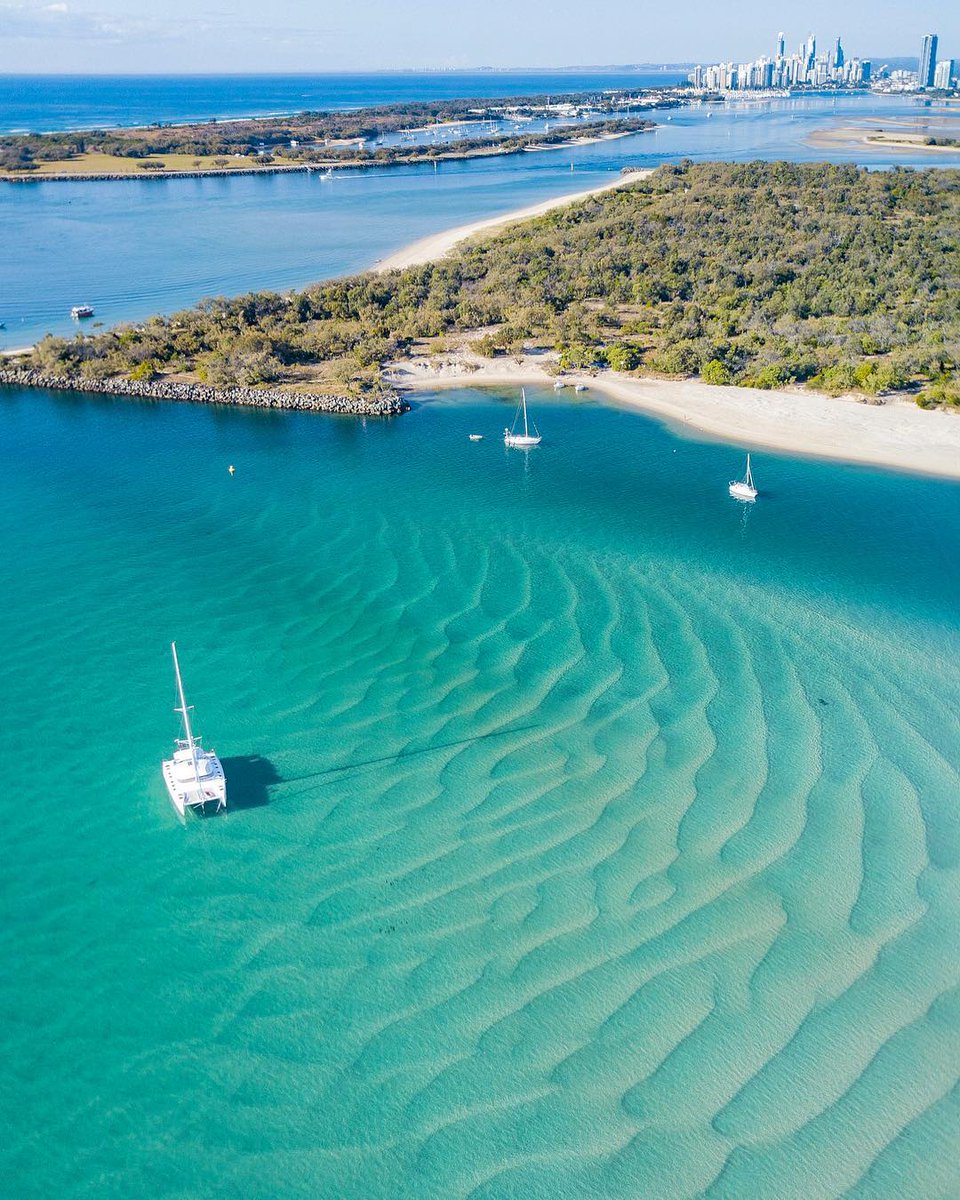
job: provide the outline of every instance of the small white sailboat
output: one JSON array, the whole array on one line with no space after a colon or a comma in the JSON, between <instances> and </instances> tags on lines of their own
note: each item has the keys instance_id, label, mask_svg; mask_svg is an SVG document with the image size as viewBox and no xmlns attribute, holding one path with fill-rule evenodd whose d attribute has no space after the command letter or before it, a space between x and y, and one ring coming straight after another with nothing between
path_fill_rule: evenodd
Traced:
<instances>
[{"instance_id":1,"label":"small white sailboat","mask_svg":"<svg viewBox=\"0 0 960 1200\"><path fill-rule=\"evenodd\" d=\"M521 388L521 401L516 412L513 427L509 429L504 428L504 442L506 447L521 448L528 448L538 445L541 441L541 436L534 422L534 434L530 435L525 395L525 390ZM523 434L516 433L516 427L521 411L523 415Z\"/></svg>"},{"instance_id":2,"label":"small white sailboat","mask_svg":"<svg viewBox=\"0 0 960 1200\"><path fill-rule=\"evenodd\" d=\"M746 473L743 480L731 481L729 485L729 494L738 499L753 502L756 498L758 493L753 480L751 466L750 455L748 452L746 463Z\"/></svg>"},{"instance_id":3,"label":"small white sailboat","mask_svg":"<svg viewBox=\"0 0 960 1200\"><path fill-rule=\"evenodd\" d=\"M191 709L186 703L175 642L171 644L175 672L179 705L175 710L182 715L185 737L177 740L173 758L162 762L163 776L172 804L182 819L187 807L203 809L208 804L216 804L216 812L226 808L226 781L220 760L213 750L204 750L192 731L189 714Z\"/></svg>"}]
</instances>

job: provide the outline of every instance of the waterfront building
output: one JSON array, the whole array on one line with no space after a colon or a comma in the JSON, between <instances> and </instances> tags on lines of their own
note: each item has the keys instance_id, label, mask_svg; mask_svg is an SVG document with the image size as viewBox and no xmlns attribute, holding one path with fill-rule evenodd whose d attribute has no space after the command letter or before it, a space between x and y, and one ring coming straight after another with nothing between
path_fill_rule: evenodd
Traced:
<instances>
[{"instance_id":1,"label":"waterfront building","mask_svg":"<svg viewBox=\"0 0 960 1200\"><path fill-rule=\"evenodd\" d=\"M938 38L936 34L928 34L923 37L918 77L918 84L921 89L930 88L934 86L935 67L938 44Z\"/></svg>"},{"instance_id":2,"label":"waterfront building","mask_svg":"<svg viewBox=\"0 0 960 1200\"><path fill-rule=\"evenodd\" d=\"M935 69L933 86L937 90L947 91L952 88L955 77L955 63L953 59L943 59L938 62Z\"/></svg>"}]
</instances>

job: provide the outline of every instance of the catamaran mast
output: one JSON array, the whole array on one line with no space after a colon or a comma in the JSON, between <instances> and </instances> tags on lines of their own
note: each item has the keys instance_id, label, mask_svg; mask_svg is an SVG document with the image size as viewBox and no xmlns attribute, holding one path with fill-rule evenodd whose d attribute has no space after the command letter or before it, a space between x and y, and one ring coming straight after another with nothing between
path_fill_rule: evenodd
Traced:
<instances>
[{"instance_id":1,"label":"catamaran mast","mask_svg":"<svg viewBox=\"0 0 960 1200\"><path fill-rule=\"evenodd\" d=\"M186 736L187 745L191 752L195 753L195 742L190 723L189 714L189 708L186 703L175 642L171 643L180 706L174 710L182 714Z\"/></svg>"},{"instance_id":2,"label":"catamaran mast","mask_svg":"<svg viewBox=\"0 0 960 1200\"><path fill-rule=\"evenodd\" d=\"M180 707L175 710L181 713L183 719L186 736L187 747L190 751L194 773L194 777L198 787L200 786L199 769L197 761L197 749L189 718L189 708L186 703L175 642L171 643Z\"/></svg>"}]
</instances>

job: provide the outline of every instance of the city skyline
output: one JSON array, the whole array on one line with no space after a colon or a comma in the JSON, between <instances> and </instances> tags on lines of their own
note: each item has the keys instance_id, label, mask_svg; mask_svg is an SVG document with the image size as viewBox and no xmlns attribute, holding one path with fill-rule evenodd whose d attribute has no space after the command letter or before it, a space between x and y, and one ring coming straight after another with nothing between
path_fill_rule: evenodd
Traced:
<instances>
[{"instance_id":1,"label":"city skyline","mask_svg":"<svg viewBox=\"0 0 960 1200\"><path fill-rule=\"evenodd\" d=\"M785 32L779 31L776 36L774 53L746 62L731 60L696 65L687 80L696 90L705 92L837 87L844 88L881 84L894 90L950 90L955 82L955 64L952 58L939 59L939 36L931 31L922 36L916 72L889 70L886 65L876 68L872 58L847 55L839 34L827 49L818 46L817 37L812 32L790 53Z\"/></svg>"},{"instance_id":2,"label":"city skyline","mask_svg":"<svg viewBox=\"0 0 960 1200\"><path fill-rule=\"evenodd\" d=\"M601 20L584 22L582 6L571 0L555 0L548 22L532 3L497 0L459 10L454 21L442 0L415 0L401 7L384 0L357 0L351 5L308 9L297 0L276 0L266 14L258 0L235 0L226 7L199 7L188 0L168 0L161 10L145 8L138 0L0 0L0 72L28 73L302 72L449 69L552 69L656 63L688 64L726 59L748 62L771 53L770 28L798 31L788 37L788 48L812 29L828 29L839 23L836 7L825 0L780 4L775 11L756 0L737 5L736 13L698 0L668 12L628 0L609 0ZM918 55L922 34L937 30L941 53L960 52L960 7L942 1L910 7L887 1L853 0L842 12L844 43L873 61Z\"/></svg>"}]
</instances>

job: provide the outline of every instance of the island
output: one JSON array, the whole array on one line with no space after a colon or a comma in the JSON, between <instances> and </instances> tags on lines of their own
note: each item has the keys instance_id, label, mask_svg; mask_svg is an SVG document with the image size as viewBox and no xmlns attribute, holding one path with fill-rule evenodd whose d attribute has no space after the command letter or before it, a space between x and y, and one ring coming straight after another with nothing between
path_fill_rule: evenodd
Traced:
<instances>
[{"instance_id":1,"label":"island","mask_svg":"<svg viewBox=\"0 0 960 1200\"><path fill-rule=\"evenodd\" d=\"M403 265L325 282L300 292L214 299L174 315L71 340L47 337L2 376L8 383L53 378L121 390L128 384L382 396L401 384L434 379L453 361L461 384L499 360L502 378L517 379L534 359L543 378L582 378L610 388L653 379L721 395L777 393L789 408L802 408L805 389L822 396L852 396L872 406L888 403L948 411L960 407L960 179L954 173L895 169L876 173L848 165L684 162L650 172L623 175L618 185L494 230L459 230ZM840 444L839 457L857 457Z\"/></svg>"},{"instance_id":2,"label":"island","mask_svg":"<svg viewBox=\"0 0 960 1200\"><path fill-rule=\"evenodd\" d=\"M608 93L412 102L333 113L304 112L297 115L144 127L0 136L0 177L1 181L152 178L293 171L319 171L435 162L526 151L560 149L654 129L654 122L641 114L683 103L680 94L618 91Z\"/></svg>"}]
</instances>

